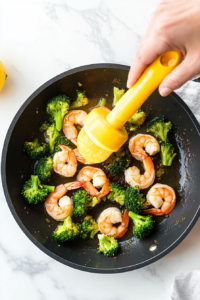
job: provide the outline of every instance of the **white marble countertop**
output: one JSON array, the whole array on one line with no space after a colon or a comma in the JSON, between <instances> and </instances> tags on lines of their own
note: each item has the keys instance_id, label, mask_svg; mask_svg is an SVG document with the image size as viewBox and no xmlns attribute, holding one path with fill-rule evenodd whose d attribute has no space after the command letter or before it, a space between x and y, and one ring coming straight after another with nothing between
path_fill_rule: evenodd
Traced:
<instances>
[{"instance_id":1,"label":"white marble countertop","mask_svg":"<svg viewBox=\"0 0 200 300\"><path fill-rule=\"evenodd\" d=\"M151 18L153 11L160 0L125 0L121 1L115 0L104 1L96 0L17 0L0 0L0 58L6 66L8 77L4 88L0 95L0 147L1 149L8 127L16 112L29 95L45 82L56 75L71 68L91 63L110 62L130 65ZM17 225L8 208L1 186L0 187L0 292L2 300L19 300L50 300L55 298L72 300L91 299L101 300L144 299L164 300L169 299L172 281L176 275L184 271L200 267L199 253L200 249L199 221L181 244L169 254L155 263L142 269L123 274L111 275L102 275L86 273L67 267L53 260L32 244Z\"/></svg>"}]
</instances>

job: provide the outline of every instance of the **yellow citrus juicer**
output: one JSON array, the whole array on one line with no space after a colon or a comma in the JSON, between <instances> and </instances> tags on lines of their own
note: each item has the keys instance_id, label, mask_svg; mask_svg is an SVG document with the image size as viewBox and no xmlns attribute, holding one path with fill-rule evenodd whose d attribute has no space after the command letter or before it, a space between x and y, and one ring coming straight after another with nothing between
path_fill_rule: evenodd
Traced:
<instances>
[{"instance_id":1,"label":"yellow citrus juicer","mask_svg":"<svg viewBox=\"0 0 200 300\"><path fill-rule=\"evenodd\" d=\"M183 56L181 52L175 50L171 50L162 54L153 61L144 71L139 79L134 86L129 89L117 103L113 110L110 112L100 107L92 110L87 116L85 120L84 125L78 136L77 146L81 155L88 161L92 163L99 163L104 161L114 152L118 151L121 147L128 139L128 135L123 125L125 124L159 85L166 76L181 63Z\"/></svg>"}]
</instances>

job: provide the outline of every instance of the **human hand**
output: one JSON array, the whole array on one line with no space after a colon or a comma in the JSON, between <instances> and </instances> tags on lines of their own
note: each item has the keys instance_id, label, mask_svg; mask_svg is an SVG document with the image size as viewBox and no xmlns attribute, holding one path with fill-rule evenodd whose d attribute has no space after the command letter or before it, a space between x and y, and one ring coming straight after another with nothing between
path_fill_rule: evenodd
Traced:
<instances>
[{"instance_id":1,"label":"human hand","mask_svg":"<svg viewBox=\"0 0 200 300\"><path fill-rule=\"evenodd\" d=\"M162 82L159 87L159 91L162 96L166 96L176 89L182 86L187 81L200 73L200 0L163 0L157 7L149 27L135 57L130 70L127 83L127 87L130 88L138 79L145 68L149 64L158 56L164 52L170 50L180 50L183 54L185 58L180 65L175 68Z\"/></svg>"}]
</instances>

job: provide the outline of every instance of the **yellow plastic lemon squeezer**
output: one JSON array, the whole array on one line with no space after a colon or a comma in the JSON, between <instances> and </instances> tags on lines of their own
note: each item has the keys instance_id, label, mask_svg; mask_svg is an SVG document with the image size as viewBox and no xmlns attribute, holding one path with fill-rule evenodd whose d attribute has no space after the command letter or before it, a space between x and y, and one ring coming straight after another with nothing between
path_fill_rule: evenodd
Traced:
<instances>
[{"instance_id":1,"label":"yellow plastic lemon squeezer","mask_svg":"<svg viewBox=\"0 0 200 300\"><path fill-rule=\"evenodd\" d=\"M109 112L101 108L97 108L92 110L85 119L84 126L79 134L77 143L80 154L87 160L92 163L99 163L104 161L114 152L118 151L128 138L128 134L123 126L139 108L152 93L160 84L165 77L177 66L181 63L183 57L181 52L174 50L163 53L157 58L144 71L139 79L134 86L130 88L118 102L113 110Z\"/></svg>"}]
</instances>

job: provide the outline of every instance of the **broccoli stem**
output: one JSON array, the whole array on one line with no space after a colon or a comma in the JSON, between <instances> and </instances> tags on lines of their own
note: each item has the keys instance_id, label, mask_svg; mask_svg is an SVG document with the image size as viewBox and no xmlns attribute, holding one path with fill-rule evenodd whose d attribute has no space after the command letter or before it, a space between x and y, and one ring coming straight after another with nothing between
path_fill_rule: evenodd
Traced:
<instances>
[{"instance_id":1,"label":"broccoli stem","mask_svg":"<svg viewBox=\"0 0 200 300\"><path fill-rule=\"evenodd\" d=\"M56 128L59 132L62 128L63 118L62 113L63 112L59 111L55 113L55 120L56 124Z\"/></svg>"},{"instance_id":2,"label":"broccoli stem","mask_svg":"<svg viewBox=\"0 0 200 300\"><path fill-rule=\"evenodd\" d=\"M38 189L38 176L31 175L32 184L34 192L35 191L39 190Z\"/></svg>"},{"instance_id":3,"label":"broccoli stem","mask_svg":"<svg viewBox=\"0 0 200 300\"><path fill-rule=\"evenodd\" d=\"M135 226L139 224L141 224L143 219L145 220L145 217L142 216L134 213L135 212L130 211L129 214L128 214L131 219L132 219Z\"/></svg>"},{"instance_id":4,"label":"broccoli stem","mask_svg":"<svg viewBox=\"0 0 200 300\"><path fill-rule=\"evenodd\" d=\"M105 238L103 236L103 239L101 240L103 243L105 245L109 248L111 245L109 241Z\"/></svg>"},{"instance_id":5,"label":"broccoli stem","mask_svg":"<svg viewBox=\"0 0 200 300\"><path fill-rule=\"evenodd\" d=\"M39 138L37 138L33 140L33 147L35 148L39 146L38 139Z\"/></svg>"},{"instance_id":6,"label":"broccoli stem","mask_svg":"<svg viewBox=\"0 0 200 300\"><path fill-rule=\"evenodd\" d=\"M105 106L107 101L106 100L105 98L101 98L99 102L99 106Z\"/></svg>"},{"instance_id":7,"label":"broccoli stem","mask_svg":"<svg viewBox=\"0 0 200 300\"><path fill-rule=\"evenodd\" d=\"M50 153L51 155L54 151L54 140L50 139L49 140L49 145Z\"/></svg>"},{"instance_id":8,"label":"broccoli stem","mask_svg":"<svg viewBox=\"0 0 200 300\"><path fill-rule=\"evenodd\" d=\"M173 159L174 159L177 154L175 153L174 152L173 156L164 155L162 160L162 164L165 166L171 166L172 164Z\"/></svg>"},{"instance_id":9,"label":"broccoli stem","mask_svg":"<svg viewBox=\"0 0 200 300\"><path fill-rule=\"evenodd\" d=\"M66 229L68 225L72 225L72 219L69 215L66 220L65 218L63 225L63 228Z\"/></svg>"},{"instance_id":10,"label":"broccoli stem","mask_svg":"<svg viewBox=\"0 0 200 300\"><path fill-rule=\"evenodd\" d=\"M43 188L47 189L48 192L54 192L55 188L54 186L43 185L42 183Z\"/></svg>"}]
</instances>

